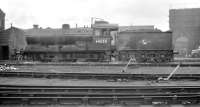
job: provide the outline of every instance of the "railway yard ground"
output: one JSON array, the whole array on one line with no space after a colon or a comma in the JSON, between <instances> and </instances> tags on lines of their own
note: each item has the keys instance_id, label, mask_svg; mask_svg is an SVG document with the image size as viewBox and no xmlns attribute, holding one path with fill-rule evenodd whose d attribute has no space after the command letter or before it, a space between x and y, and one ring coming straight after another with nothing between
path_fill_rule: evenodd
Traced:
<instances>
[{"instance_id":1,"label":"railway yard ground","mask_svg":"<svg viewBox=\"0 0 200 107\"><path fill-rule=\"evenodd\" d=\"M168 74L173 71L173 69L177 66L146 66L146 67L138 65L131 65L127 68L126 72L122 72L122 68L123 70L124 66L89 66L91 65L84 66L80 65L74 66L76 65L70 66L60 65L54 66L56 65L36 65L30 66L27 65L23 66L15 66L16 68L17 69L13 71L16 72L34 72L59 73L89 73L110 74L114 73L112 74ZM194 67L188 66L190 67L183 67L185 66L181 67L174 73L177 74L200 74L199 69L200 68L196 66Z\"/></svg>"},{"instance_id":2,"label":"railway yard ground","mask_svg":"<svg viewBox=\"0 0 200 107\"><path fill-rule=\"evenodd\" d=\"M176 62L164 64L150 64L146 63L141 64L135 63L131 64L125 69L126 62L122 63L94 63L90 62L68 63L57 63L25 62L21 63L9 62L7 63L16 69L1 71L0 74L0 107L200 107L200 62L196 58L193 62L192 59L176 59ZM1 62L2 66L6 62Z\"/></svg>"}]
</instances>

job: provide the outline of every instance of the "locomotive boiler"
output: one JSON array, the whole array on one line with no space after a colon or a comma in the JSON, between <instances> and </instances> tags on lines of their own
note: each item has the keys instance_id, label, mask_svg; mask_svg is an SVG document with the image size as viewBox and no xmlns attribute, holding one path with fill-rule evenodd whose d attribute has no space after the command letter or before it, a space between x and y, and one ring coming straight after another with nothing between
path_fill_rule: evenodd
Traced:
<instances>
[{"instance_id":1,"label":"locomotive boiler","mask_svg":"<svg viewBox=\"0 0 200 107\"><path fill-rule=\"evenodd\" d=\"M44 35L40 36L45 32L52 31L51 29L42 29L36 28L34 32L35 33L36 32L40 34L41 35L28 35L26 38L28 46L26 48L23 54L25 60L29 60L50 61L110 61L112 48L113 47L111 43L112 39L111 32L114 31L118 30L118 26L114 24L110 24L106 22L97 22L99 23L93 25L93 30L88 32L84 30L88 29L86 28L81 28L83 29L76 28L72 29L68 29L56 30L57 34L52 35L53 33L49 35Z\"/></svg>"}]
</instances>

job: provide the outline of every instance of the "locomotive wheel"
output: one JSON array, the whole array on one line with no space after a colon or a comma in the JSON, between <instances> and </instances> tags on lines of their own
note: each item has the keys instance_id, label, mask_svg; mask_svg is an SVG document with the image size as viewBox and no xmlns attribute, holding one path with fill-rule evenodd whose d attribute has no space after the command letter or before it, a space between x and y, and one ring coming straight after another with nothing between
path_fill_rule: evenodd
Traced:
<instances>
[{"instance_id":1,"label":"locomotive wheel","mask_svg":"<svg viewBox=\"0 0 200 107\"><path fill-rule=\"evenodd\" d=\"M161 63L163 61L159 58L161 57L157 57L155 60L156 63Z\"/></svg>"},{"instance_id":2,"label":"locomotive wheel","mask_svg":"<svg viewBox=\"0 0 200 107\"><path fill-rule=\"evenodd\" d=\"M136 61L142 63L147 61L147 58L146 60L145 55L135 55Z\"/></svg>"}]
</instances>

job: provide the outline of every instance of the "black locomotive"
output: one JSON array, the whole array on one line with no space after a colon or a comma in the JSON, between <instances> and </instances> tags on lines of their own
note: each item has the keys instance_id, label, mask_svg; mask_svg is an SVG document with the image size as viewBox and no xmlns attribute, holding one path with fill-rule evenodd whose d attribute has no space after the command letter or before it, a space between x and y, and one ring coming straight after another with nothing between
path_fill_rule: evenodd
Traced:
<instances>
[{"instance_id":1,"label":"black locomotive","mask_svg":"<svg viewBox=\"0 0 200 107\"><path fill-rule=\"evenodd\" d=\"M37 36L33 35L26 35L27 45L22 55L24 60L45 61L117 61L115 60L122 61L126 61L131 58L135 58L139 62L168 62L173 60L172 32L148 31L149 32L143 31L124 31L118 32L118 25L114 24L110 24L104 21L100 22L96 22L89 31L84 31L69 32L73 30L66 29L62 29L62 31L56 31L61 33L56 34L52 33L46 29L46 33L47 32L52 34L47 36L41 34L42 29L38 28L33 32L40 32L41 35ZM76 28L73 29L76 30Z\"/></svg>"}]
</instances>

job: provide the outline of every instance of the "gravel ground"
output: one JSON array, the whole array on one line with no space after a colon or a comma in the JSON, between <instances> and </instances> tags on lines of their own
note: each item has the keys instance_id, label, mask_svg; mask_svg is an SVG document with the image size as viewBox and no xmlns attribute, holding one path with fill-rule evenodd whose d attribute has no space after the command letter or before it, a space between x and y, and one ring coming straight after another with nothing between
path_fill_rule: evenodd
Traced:
<instances>
[{"instance_id":1,"label":"gravel ground","mask_svg":"<svg viewBox=\"0 0 200 107\"><path fill-rule=\"evenodd\" d=\"M200 81L163 81L159 82L145 81L137 81L119 82L112 82L105 80L79 80L73 79L69 80L61 79L50 79L32 78L21 78L5 77L1 77L0 80L0 84L3 85L31 85L54 86L200 86Z\"/></svg>"},{"instance_id":2,"label":"gravel ground","mask_svg":"<svg viewBox=\"0 0 200 107\"><path fill-rule=\"evenodd\" d=\"M62 72L77 73L79 72L84 73L117 73L121 73L121 72L124 67L120 66L61 66L43 65L35 65L31 66L14 66L18 69L14 71L23 72L41 72L64 73ZM160 73L164 74L168 74L173 71L174 68L175 70L175 67L161 67L157 66L151 67L147 67L133 66L128 67L128 68L126 73L139 74L158 74ZM174 73L179 74L200 74L200 67L181 67Z\"/></svg>"}]
</instances>

